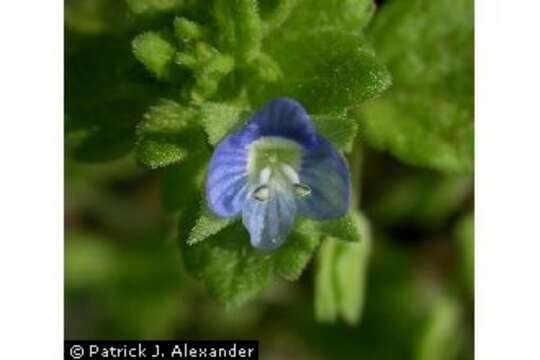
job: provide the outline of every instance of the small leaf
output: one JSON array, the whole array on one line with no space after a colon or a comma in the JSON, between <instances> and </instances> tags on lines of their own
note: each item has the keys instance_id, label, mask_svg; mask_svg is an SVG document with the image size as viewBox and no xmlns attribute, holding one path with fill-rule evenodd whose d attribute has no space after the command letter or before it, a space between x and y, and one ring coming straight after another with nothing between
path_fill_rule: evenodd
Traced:
<instances>
[{"instance_id":1,"label":"small leaf","mask_svg":"<svg viewBox=\"0 0 540 360\"><path fill-rule=\"evenodd\" d=\"M193 245L206 239L222 230L231 223L230 219L219 218L211 214L207 211L203 211L197 220L195 225L192 230L187 241L187 245Z\"/></svg>"},{"instance_id":2,"label":"small leaf","mask_svg":"<svg viewBox=\"0 0 540 360\"><path fill-rule=\"evenodd\" d=\"M226 135L232 131L232 130L241 120L240 116L242 112L241 108L223 103L214 103L208 102L202 104L200 108L200 116L199 118L208 136L208 140L210 144L215 145Z\"/></svg>"},{"instance_id":3,"label":"small leaf","mask_svg":"<svg viewBox=\"0 0 540 360\"><path fill-rule=\"evenodd\" d=\"M354 242L362 241L362 234L365 229L363 229L363 222L360 215L354 210L350 210L346 215L340 218L322 221L318 221L306 219L302 219L297 226L297 231L306 234L316 234L327 237L332 237L343 241Z\"/></svg>"},{"instance_id":4,"label":"small leaf","mask_svg":"<svg viewBox=\"0 0 540 360\"><path fill-rule=\"evenodd\" d=\"M184 129L193 124L193 120L195 117L197 112L192 108L183 106L174 101L167 99L163 99L156 105L152 106L148 112L144 116L144 121L139 124L138 129L138 134L180 134Z\"/></svg>"},{"instance_id":5,"label":"small leaf","mask_svg":"<svg viewBox=\"0 0 540 360\"><path fill-rule=\"evenodd\" d=\"M183 106L171 100L161 100L157 105L153 106L145 116L143 121L138 124L136 135L137 135L136 152L137 158L140 163L151 168L155 168L167 166L182 161L187 157L189 150L199 149L203 135L201 130L197 128L197 124L196 117L198 113L196 109Z\"/></svg>"},{"instance_id":6,"label":"small leaf","mask_svg":"<svg viewBox=\"0 0 540 360\"><path fill-rule=\"evenodd\" d=\"M236 49L240 55L248 61L256 56L260 50L262 39L262 25L259 13L258 0L233 0L235 9L233 13L235 24L237 38L236 39Z\"/></svg>"},{"instance_id":7,"label":"small leaf","mask_svg":"<svg viewBox=\"0 0 540 360\"><path fill-rule=\"evenodd\" d=\"M159 79L167 79L171 73L171 66L173 63L176 50L174 46L161 34L156 32L149 32L138 35L133 41L132 46L135 57L153 74Z\"/></svg>"},{"instance_id":8,"label":"small leaf","mask_svg":"<svg viewBox=\"0 0 540 360\"><path fill-rule=\"evenodd\" d=\"M249 235L239 220L219 232L191 246L183 242L183 256L186 269L198 279L204 282L210 293L218 302L229 307L237 307L251 299L259 292L268 286L280 275L288 279L296 279L308 262L318 242L318 237L307 238L299 234L292 234L284 246L272 253L267 253L256 250L250 245Z\"/></svg>"},{"instance_id":9,"label":"small leaf","mask_svg":"<svg viewBox=\"0 0 540 360\"><path fill-rule=\"evenodd\" d=\"M356 120L346 112L326 115L312 115L311 117L316 126L317 130L325 137L329 140L339 149L348 152L352 150L353 143L357 133L358 128L358 124Z\"/></svg>"},{"instance_id":10,"label":"small leaf","mask_svg":"<svg viewBox=\"0 0 540 360\"><path fill-rule=\"evenodd\" d=\"M184 159L185 159L188 154L188 150L183 146L178 143L172 138L163 137L158 139L145 139L137 143L137 151L136 153L138 161L146 166L153 169L170 165L179 162Z\"/></svg>"},{"instance_id":11,"label":"small leaf","mask_svg":"<svg viewBox=\"0 0 540 360\"><path fill-rule=\"evenodd\" d=\"M314 291L315 291L315 312L317 320L324 322L334 322L338 316L338 305L336 300L336 296L334 288L334 261L336 246L336 241L329 238L323 241L318 252Z\"/></svg>"},{"instance_id":12,"label":"small leaf","mask_svg":"<svg viewBox=\"0 0 540 360\"><path fill-rule=\"evenodd\" d=\"M185 18L178 17L173 21L174 31L175 35L178 40L184 42L188 41L199 40L204 37L204 28L195 22Z\"/></svg>"},{"instance_id":13,"label":"small leaf","mask_svg":"<svg viewBox=\"0 0 540 360\"><path fill-rule=\"evenodd\" d=\"M371 243L367 222L363 220L365 230L362 235L363 241L358 243L342 242L337 239L329 237L324 240L319 252L315 280L315 309L317 320L325 322L334 322L338 317L342 317L346 322L352 325L356 324L359 320L363 309L366 275Z\"/></svg>"}]
</instances>

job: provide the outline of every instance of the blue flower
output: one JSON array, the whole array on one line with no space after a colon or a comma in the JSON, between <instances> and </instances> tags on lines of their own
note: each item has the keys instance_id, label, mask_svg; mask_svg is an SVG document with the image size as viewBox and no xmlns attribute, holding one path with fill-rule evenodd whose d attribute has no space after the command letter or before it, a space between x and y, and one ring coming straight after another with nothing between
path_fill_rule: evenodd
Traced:
<instances>
[{"instance_id":1,"label":"blue flower","mask_svg":"<svg viewBox=\"0 0 540 360\"><path fill-rule=\"evenodd\" d=\"M297 213L308 218L319 220L341 217L347 212L350 204L350 181L347 167L342 156L329 141L319 135L304 108L296 101L284 98L271 101L239 130L224 138L217 146L210 163L206 181L206 196L209 208L218 216L224 218L234 217L241 214L243 223L249 232L252 246L261 250L275 250L284 243L293 226Z\"/></svg>"}]
</instances>

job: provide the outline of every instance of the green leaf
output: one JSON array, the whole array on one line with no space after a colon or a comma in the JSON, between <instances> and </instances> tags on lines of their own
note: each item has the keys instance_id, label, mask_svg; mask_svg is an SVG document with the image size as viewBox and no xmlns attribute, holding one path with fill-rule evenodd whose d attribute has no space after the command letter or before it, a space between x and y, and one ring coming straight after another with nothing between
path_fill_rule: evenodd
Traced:
<instances>
[{"instance_id":1,"label":"green leaf","mask_svg":"<svg viewBox=\"0 0 540 360\"><path fill-rule=\"evenodd\" d=\"M319 241L318 237L306 237L299 234L291 234L285 245L274 252L267 253L256 250L250 245L248 233L239 220L215 234L205 240L192 245L182 242L184 263L188 271L205 284L211 296L220 303L229 307L237 307L251 299L262 290L267 287L279 276L289 279L296 279L306 265Z\"/></svg>"},{"instance_id":2,"label":"green leaf","mask_svg":"<svg viewBox=\"0 0 540 360\"><path fill-rule=\"evenodd\" d=\"M473 0L442 0L438 1L422 0L394 1L382 7L371 30L371 36L381 59L385 61L392 73L394 85L386 95L364 106L360 117L362 136L375 148L387 150L404 162L421 166L428 166L439 170L460 173L469 173L473 172L474 134L473 115L474 97Z\"/></svg>"},{"instance_id":3,"label":"green leaf","mask_svg":"<svg viewBox=\"0 0 540 360\"><path fill-rule=\"evenodd\" d=\"M185 42L202 39L204 36L204 28L195 22L185 18L179 17L175 18L173 23L174 29L174 33L176 37L179 41Z\"/></svg>"},{"instance_id":4,"label":"green leaf","mask_svg":"<svg viewBox=\"0 0 540 360\"><path fill-rule=\"evenodd\" d=\"M187 241L187 244L191 246L206 239L211 236L219 232L231 223L231 219L227 219L219 218L211 214L207 210L203 210L201 214L197 220L191 232Z\"/></svg>"},{"instance_id":5,"label":"green leaf","mask_svg":"<svg viewBox=\"0 0 540 360\"><path fill-rule=\"evenodd\" d=\"M440 295L434 304L419 342L415 359L422 360L448 360L455 359L460 347L463 343L463 335L460 331L460 322L461 312L459 306L455 300L447 296Z\"/></svg>"},{"instance_id":6,"label":"green leaf","mask_svg":"<svg viewBox=\"0 0 540 360\"><path fill-rule=\"evenodd\" d=\"M129 9L135 14L150 14L159 12L163 12L179 8L185 3L185 0L126 0Z\"/></svg>"},{"instance_id":7,"label":"green leaf","mask_svg":"<svg viewBox=\"0 0 540 360\"><path fill-rule=\"evenodd\" d=\"M340 241L335 238L329 237L324 240L319 251L315 281L315 312L318 320L324 322L334 322L340 317L353 326L359 321L364 304L366 275L371 245L371 239L366 219L362 219L363 225L362 241L354 243Z\"/></svg>"},{"instance_id":8,"label":"green leaf","mask_svg":"<svg viewBox=\"0 0 540 360\"><path fill-rule=\"evenodd\" d=\"M254 58L260 51L262 39L262 25L259 13L258 2L257 0L233 0L235 23L236 40L236 50L240 55L242 57L248 61ZM231 0L227 0L229 3Z\"/></svg>"},{"instance_id":9,"label":"green leaf","mask_svg":"<svg viewBox=\"0 0 540 360\"><path fill-rule=\"evenodd\" d=\"M346 112L324 115L311 115L311 117L316 126L318 132L322 134L325 138L329 140L339 149L348 152L352 150L353 143L358 129L358 125L356 120Z\"/></svg>"},{"instance_id":10,"label":"green leaf","mask_svg":"<svg viewBox=\"0 0 540 360\"><path fill-rule=\"evenodd\" d=\"M159 79L168 79L171 75L171 67L174 62L174 58L176 50L174 45L166 39L164 35L156 32L149 32L138 35L134 40L132 44L134 55L149 71Z\"/></svg>"},{"instance_id":11,"label":"green leaf","mask_svg":"<svg viewBox=\"0 0 540 360\"><path fill-rule=\"evenodd\" d=\"M198 112L192 108L183 106L172 100L166 99L161 99L157 105L152 106L144 116L144 120L138 125L138 132L140 135L145 134L178 134L194 123L194 119Z\"/></svg>"},{"instance_id":12,"label":"green leaf","mask_svg":"<svg viewBox=\"0 0 540 360\"><path fill-rule=\"evenodd\" d=\"M297 29L308 29L316 27L319 28L339 25L340 29L351 31L358 31L365 27L370 21L375 11L375 4L373 0L298 0L291 15L288 18L284 25L288 30Z\"/></svg>"},{"instance_id":13,"label":"green leaf","mask_svg":"<svg viewBox=\"0 0 540 360\"><path fill-rule=\"evenodd\" d=\"M236 125L239 125L241 119L242 109L238 107L224 103L218 103L206 102L201 105L200 110L200 115L199 120L202 124L208 136L208 140L210 144L215 145L224 137L231 132Z\"/></svg>"},{"instance_id":14,"label":"green leaf","mask_svg":"<svg viewBox=\"0 0 540 360\"><path fill-rule=\"evenodd\" d=\"M187 157L188 151L181 143L177 142L174 137L162 137L154 139L144 139L137 143L137 160L142 164L150 168L154 169L167 166L181 161Z\"/></svg>"},{"instance_id":15,"label":"green leaf","mask_svg":"<svg viewBox=\"0 0 540 360\"><path fill-rule=\"evenodd\" d=\"M388 88L391 82L389 73L386 69L375 57L374 53L360 34L352 32L346 32L332 27L314 30L283 33L281 37L274 42L269 44L271 54L280 66L284 76L282 81L274 87L270 87L261 93L265 98L278 96L282 93L297 99L313 114L328 114L341 113L348 108L356 108L365 101L376 96ZM252 93L257 94L255 88Z\"/></svg>"},{"instance_id":16,"label":"green leaf","mask_svg":"<svg viewBox=\"0 0 540 360\"><path fill-rule=\"evenodd\" d=\"M137 126L137 134L136 153L138 161L142 164L153 169L170 165L182 161L188 156L188 152L201 147L202 133L197 127L196 117L199 113L193 108L183 106L171 100L161 100L158 104L150 108L149 112L145 115L143 121Z\"/></svg>"},{"instance_id":17,"label":"green leaf","mask_svg":"<svg viewBox=\"0 0 540 360\"><path fill-rule=\"evenodd\" d=\"M359 242L363 240L362 235L365 230L363 228L364 224L361 215L355 210L351 209L346 215L341 218L321 221L317 221L304 218L299 221L297 227L298 232L306 234L317 234L326 237L330 237L349 242Z\"/></svg>"}]
</instances>

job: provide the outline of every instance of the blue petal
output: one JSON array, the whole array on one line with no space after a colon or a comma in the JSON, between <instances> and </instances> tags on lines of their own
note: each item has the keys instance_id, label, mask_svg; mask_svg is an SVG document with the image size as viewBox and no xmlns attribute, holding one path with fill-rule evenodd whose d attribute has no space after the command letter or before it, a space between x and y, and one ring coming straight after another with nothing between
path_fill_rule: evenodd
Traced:
<instances>
[{"instance_id":1,"label":"blue petal","mask_svg":"<svg viewBox=\"0 0 540 360\"><path fill-rule=\"evenodd\" d=\"M250 239L252 246L260 250L267 251L275 250L284 243L293 226L296 212L296 205L294 197L292 193L285 191L274 191L270 194L270 200L263 202L256 200L251 196L246 200L242 214L243 223L250 233Z\"/></svg>"},{"instance_id":2,"label":"blue petal","mask_svg":"<svg viewBox=\"0 0 540 360\"><path fill-rule=\"evenodd\" d=\"M346 213L350 205L350 185L349 172L342 156L328 141L317 135L317 145L310 148L306 148L302 158L302 163L299 175L301 182L310 186L311 190L311 195L304 198L297 198L298 208L299 213L312 219L321 220L340 217Z\"/></svg>"},{"instance_id":3,"label":"blue petal","mask_svg":"<svg viewBox=\"0 0 540 360\"><path fill-rule=\"evenodd\" d=\"M256 134L253 134L249 129L245 128L227 137L218 144L211 159L207 175L206 184L206 197L209 208L218 216L223 217L230 217L239 214L245 201L247 193L247 182L248 176L246 167L248 152L247 146L256 138Z\"/></svg>"},{"instance_id":4,"label":"blue petal","mask_svg":"<svg viewBox=\"0 0 540 360\"><path fill-rule=\"evenodd\" d=\"M295 141L304 146L312 146L316 141L316 130L311 120L303 107L297 102L291 99L284 98L280 98L270 102L258 113L251 118L248 125L255 129L260 136L277 136L287 138Z\"/></svg>"}]
</instances>

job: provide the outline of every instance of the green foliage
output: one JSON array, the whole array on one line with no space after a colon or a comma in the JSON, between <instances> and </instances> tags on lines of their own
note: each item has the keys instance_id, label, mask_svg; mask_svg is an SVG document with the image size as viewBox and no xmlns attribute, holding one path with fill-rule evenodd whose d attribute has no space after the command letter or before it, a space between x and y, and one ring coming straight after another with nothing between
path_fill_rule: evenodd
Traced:
<instances>
[{"instance_id":1,"label":"green foliage","mask_svg":"<svg viewBox=\"0 0 540 360\"><path fill-rule=\"evenodd\" d=\"M212 103L208 102L201 105L200 110L200 121L206 132L208 137L208 142L213 145L215 145L237 125L242 121L242 110L240 107L223 103Z\"/></svg>"},{"instance_id":2,"label":"green foliage","mask_svg":"<svg viewBox=\"0 0 540 360\"><path fill-rule=\"evenodd\" d=\"M172 63L173 63L175 51L174 45L167 41L163 35L155 32L148 32L137 36L133 41L133 51L136 58L145 65L147 69L159 79L164 79L170 77Z\"/></svg>"},{"instance_id":3,"label":"green foliage","mask_svg":"<svg viewBox=\"0 0 540 360\"><path fill-rule=\"evenodd\" d=\"M369 32L379 55L388 65L392 73L394 85L390 92L384 97L365 105L360 119L364 138L374 147L387 150L401 160L412 164L431 167L439 170L463 173L471 173L473 169L474 131L473 119L474 93L473 4L473 0L416 0L412 1L396 0L384 6Z\"/></svg>"},{"instance_id":4,"label":"green foliage","mask_svg":"<svg viewBox=\"0 0 540 360\"><path fill-rule=\"evenodd\" d=\"M358 129L358 125L354 118L346 111L339 113L323 115L312 115L312 119L318 131L329 140L338 148L349 153L352 149L353 143Z\"/></svg>"},{"instance_id":5,"label":"green foliage","mask_svg":"<svg viewBox=\"0 0 540 360\"><path fill-rule=\"evenodd\" d=\"M150 14L158 12L162 12L176 9L182 6L185 2L185 0L125 0L129 9L135 14Z\"/></svg>"},{"instance_id":6,"label":"green foliage","mask_svg":"<svg viewBox=\"0 0 540 360\"><path fill-rule=\"evenodd\" d=\"M198 279L204 282L210 293L218 302L231 308L241 305L250 299L260 291L270 285L273 280L279 276L290 280L297 279L306 265L319 240L315 235L310 237L293 234L283 247L272 253L268 254L254 249L249 242L249 235L240 222L235 223L222 229L222 231L212 234L206 229L204 236L209 236L204 240L192 245L183 244L183 256L186 269ZM213 221L214 230L221 225Z\"/></svg>"},{"instance_id":7,"label":"green foliage","mask_svg":"<svg viewBox=\"0 0 540 360\"><path fill-rule=\"evenodd\" d=\"M229 219L224 219L218 218L206 211L203 211L199 218L197 220L189 236L187 243L190 246L202 241L224 229L232 221Z\"/></svg>"},{"instance_id":8,"label":"green foliage","mask_svg":"<svg viewBox=\"0 0 540 360\"><path fill-rule=\"evenodd\" d=\"M385 67L377 61L373 52L359 33L345 31L333 28L321 28L287 33L278 41L272 44L271 52L281 67L282 72L286 75L282 83L277 85L275 90L271 91L271 96L285 93L297 99L306 106L309 111L318 114L340 112L347 108L359 106L364 101L374 97L388 88L391 82L389 74ZM285 49L296 49L291 53Z\"/></svg>"},{"instance_id":9,"label":"green foliage","mask_svg":"<svg viewBox=\"0 0 540 360\"><path fill-rule=\"evenodd\" d=\"M454 359L463 340L458 328L461 312L459 306L454 299L440 295L433 305L431 312L426 323L425 328L418 345L417 354L415 358L419 360L439 360Z\"/></svg>"},{"instance_id":10,"label":"green foliage","mask_svg":"<svg viewBox=\"0 0 540 360\"><path fill-rule=\"evenodd\" d=\"M321 221L315 221L307 219L302 219L297 227L298 231L307 234L318 234L321 236L330 237L344 241L351 242L358 242L363 240L362 235L364 230L363 228L365 225L360 214L355 210L350 210L346 215L341 218Z\"/></svg>"},{"instance_id":11,"label":"green foliage","mask_svg":"<svg viewBox=\"0 0 540 360\"><path fill-rule=\"evenodd\" d=\"M365 218L354 208L342 219L318 222L300 218L285 245L274 253L262 253L250 247L248 234L239 220L221 220L206 212L203 191L207 165L214 145L248 120L250 115L271 99L280 96L294 97L308 109L319 132L344 152L359 151L357 133L371 147L387 150L403 162L467 174L473 170L472 1L395 0L386 3L378 13L372 0L219 0L203 1L177 0L67 1L66 6L66 35L71 45L66 48L66 148L70 157L85 162L109 161L133 152L139 164L152 169L162 169L162 206L176 225L174 234L159 234L179 239L186 270L204 284L214 299L231 308L243 305L279 279L298 280L322 240L315 271L315 313L321 321L345 320L349 325L359 322L364 305L367 270L372 244ZM371 220L384 230L405 223L433 231L447 225L467 203L472 190L472 178L415 173L410 176L393 178L376 190L366 208ZM73 263L68 262L69 274L89 288L104 281L116 270L111 265L119 256L100 240L95 248L82 243L80 253L91 254L87 260L73 252ZM419 358L426 359L436 356L433 344L444 344L448 332L447 309L442 305L420 345ZM465 220L457 228L456 233L469 283L472 266L471 223ZM129 207L110 200L109 218L121 218ZM90 204L102 202L103 194L88 193L81 197ZM163 303L149 298L147 306L174 307L167 294ZM354 179L353 196L359 200L359 179ZM417 290L409 283L406 298ZM130 222L135 229L143 215ZM380 298L395 297L399 289ZM398 272L414 265L400 265ZM360 157L352 153L353 162Z\"/></svg>"},{"instance_id":12,"label":"green foliage","mask_svg":"<svg viewBox=\"0 0 540 360\"><path fill-rule=\"evenodd\" d=\"M362 240L358 242L343 242L336 238L328 237L324 240L318 255L317 270L315 277L315 309L317 320L325 322L334 322L340 317L350 324L356 324L359 320L363 309L366 275L371 246L371 237L367 222L364 218L357 217L363 223L358 230Z\"/></svg>"},{"instance_id":13,"label":"green foliage","mask_svg":"<svg viewBox=\"0 0 540 360\"><path fill-rule=\"evenodd\" d=\"M474 215L471 213L464 216L458 223L455 230L455 236L459 250L460 256L460 267L461 275L467 290L472 297L474 294Z\"/></svg>"}]
</instances>

